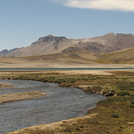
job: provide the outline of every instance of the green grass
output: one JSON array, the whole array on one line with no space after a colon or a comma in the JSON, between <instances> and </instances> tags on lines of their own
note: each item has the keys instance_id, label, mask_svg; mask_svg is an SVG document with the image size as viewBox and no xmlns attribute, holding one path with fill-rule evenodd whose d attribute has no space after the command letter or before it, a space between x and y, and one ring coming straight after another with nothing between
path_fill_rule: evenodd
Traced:
<instances>
[{"instance_id":1,"label":"green grass","mask_svg":"<svg viewBox=\"0 0 134 134\"><path fill-rule=\"evenodd\" d=\"M93 109L88 111L88 115L94 114L97 113L96 117L90 118L82 118L78 120L75 120L70 123L64 122L60 127L59 129L58 125L54 130L49 128L34 130L29 130L29 129L19 133L17 134L131 134L134 130L134 126L132 125L134 122L134 72L127 72L123 71L121 72L117 72L112 75L95 75L79 74L73 75L58 73L24 73L23 74L19 73L13 73L9 75L0 75L0 79L32 80L47 82L54 82L59 84L60 86L65 87L78 87L84 90L86 90L86 92L92 92L105 95L109 93L113 93L113 96L109 97L105 100L102 101L98 103L96 108Z\"/></svg>"}]
</instances>

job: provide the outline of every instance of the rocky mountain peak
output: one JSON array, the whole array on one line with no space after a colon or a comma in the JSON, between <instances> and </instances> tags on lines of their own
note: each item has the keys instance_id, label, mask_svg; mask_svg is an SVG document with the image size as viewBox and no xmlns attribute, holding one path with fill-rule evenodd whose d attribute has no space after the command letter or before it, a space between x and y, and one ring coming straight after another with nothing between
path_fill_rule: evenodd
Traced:
<instances>
[{"instance_id":1,"label":"rocky mountain peak","mask_svg":"<svg viewBox=\"0 0 134 134\"><path fill-rule=\"evenodd\" d=\"M66 39L67 39L67 38L63 36L57 37L59 36L54 36L50 34L51 35L48 35L44 37L38 38L40 39L36 42L41 43L48 42L55 41L53 42L60 41Z\"/></svg>"},{"instance_id":2,"label":"rocky mountain peak","mask_svg":"<svg viewBox=\"0 0 134 134\"><path fill-rule=\"evenodd\" d=\"M0 56L6 55L9 51L6 49L5 49L0 52Z\"/></svg>"},{"instance_id":3,"label":"rocky mountain peak","mask_svg":"<svg viewBox=\"0 0 134 134\"><path fill-rule=\"evenodd\" d=\"M1 52L5 53L9 51L6 49L2 50Z\"/></svg>"}]
</instances>

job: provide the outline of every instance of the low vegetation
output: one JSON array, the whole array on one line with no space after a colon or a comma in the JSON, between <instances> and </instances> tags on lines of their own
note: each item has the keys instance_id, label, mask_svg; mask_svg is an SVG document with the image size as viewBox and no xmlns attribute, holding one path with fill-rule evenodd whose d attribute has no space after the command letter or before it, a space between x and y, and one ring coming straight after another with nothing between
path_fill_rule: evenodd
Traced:
<instances>
[{"instance_id":1,"label":"low vegetation","mask_svg":"<svg viewBox=\"0 0 134 134\"><path fill-rule=\"evenodd\" d=\"M16 87L13 85L4 83L0 83L0 88L7 88Z\"/></svg>"},{"instance_id":2,"label":"low vegetation","mask_svg":"<svg viewBox=\"0 0 134 134\"><path fill-rule=\"evenodd\" d=\"M11 102L15 101L26 100L33 99L41 97L45 95L45 93L37 91L30 91L28 92L22 92L18 93L8 94L0 95L0 104L3 103Z\"/></svg>"},{"instance_id":3,"label":"low vegetation","mask_svg":"<svg viewBox=\"0 0 134 134\"><path fill-rule=\"evenodd\" d=\"M66 87L77 87L82 89L88 93L89 92L93 93L102 94L106 96L108 96L107 99L102 101L97 104L97 107L89 111L86 117L76 118L78 119L72 119L71 122L65 121L54 127L45 127L41 126L24 129L24 130L16 132L12 132L9 134L133 134L134 130L134 72L132 71L130 72L121 71L117 72L113 72L112 75L101 75L79 74L69 74L53 72L54 73L48 72L50 73L39 73L41 72L35 73L11 73L8 75L0 75L0 79L10 79L33 80L47 82L55 82L59 84L59 86ZM91 117L94 113L96 115L92 117Z\"/></svg>"}]
</instances>

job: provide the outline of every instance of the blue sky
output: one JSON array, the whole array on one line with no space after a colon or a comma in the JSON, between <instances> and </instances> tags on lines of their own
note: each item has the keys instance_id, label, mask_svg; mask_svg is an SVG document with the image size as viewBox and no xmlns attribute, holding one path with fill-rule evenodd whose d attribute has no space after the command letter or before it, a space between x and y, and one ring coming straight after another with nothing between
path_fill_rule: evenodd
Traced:
<instances>
[{"instance_id":1,"label":"blue sky","mask_svg":"<svg viewBox=\"0 0 134 134\"><path fill-rule=\"evenodd\" d=\"M85 38L102 35L108 33L112 32L117 33L130 33L134 34L134 0L119 0L116 2L118 0L0 0L0 50L4 49L8 49L25 46L29 45L40 37L50 34L57 36L65 36L68 38Z\"/></svg>"}]
</instances>

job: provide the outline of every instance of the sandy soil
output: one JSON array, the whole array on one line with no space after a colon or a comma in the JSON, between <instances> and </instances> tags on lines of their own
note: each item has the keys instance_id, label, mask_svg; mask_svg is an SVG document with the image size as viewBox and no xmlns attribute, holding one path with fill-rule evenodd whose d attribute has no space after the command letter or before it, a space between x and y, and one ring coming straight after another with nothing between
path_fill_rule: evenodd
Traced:
<instances>
[{"instance_id":1,"label":"sandy soil","mask_svg":"<svg viewBox=\"0 0 134 134\"><path fill-rule=\"evenodd\" d=\"M8 94L0 95L0 103L4 103L16 101L25 100L38 98L43 96L46 95L45 93L37 91L31 91L27 92L23 92L19 93Z\"/></svg>"},{"instance_id":2,"label":"sandy soil","mask_svg":"<svg viewBox=\"0 0 134 134\"><path fill-rule=\"evenodd\" d=\"M4 64L5 63L0 64L1 68L34 68L32 67L37 68L78 68L76 67L83 68L134 68L134 64L91 64L93 63L89 64L78 64L80 63L74 64L72 64L68 63L70 64L65 63L67 64L57 63L46 63L45 61L40 63L35 62L31 63L31 61L29 62L25 62L21 63L21 62L16 63Z\"/></svg>"},{"instance_id":3,"label":"sandy soil","mask_svg":"<svg viewBox=\"0 0 134 134\"><path fill-rule=\"evenodd\" d=\"M119 71L117 72L121 71L132 72L134 72L134 70L129 70L125 69L127 70L121 70L123 69L119 70L121 69L117 70L112 69L114 70L110 69L112 70L69 70L61 71L63 70L59 71L49 71L55 73L55 72L59 73L63 73L71 75L69 74L85 74L98 75L112 75L112 73Z\"/></svg>"},{"instance_id":4,"label":"sandy soil","mask_svg":"<svg viewBox=\"0 0 134 134\"><path fill-rule=\"evenodd\" d=\"M99 75L111 75L111 71L103 70L68 70L64 71L50 71L53 72L61 73L70 74L68 75L73 74L86 74Z\"/></svg>"},{"instance_id":5,"label":"sandy soil","mask_svg":"<svg viewBox=\"0 0 134 134\"><path fill-rule=\"evenodd\" d=\"M76 75L74 74L78 75L76 74L84 74L99 75L111 75L115 72L123 71L128 72L134 72L133 68L132 70L122 69L120 69L116 70L113 69L109 70L61 70L47 71L0 71L0 74L5 76L8 75L6 76L11 75L15 73L20 74L24 73L27 74L31 73L29 74L36 73L45 73L43 74L48 73L59 73L68 75L72 74Z\"/></svg>"}]
</instances>

